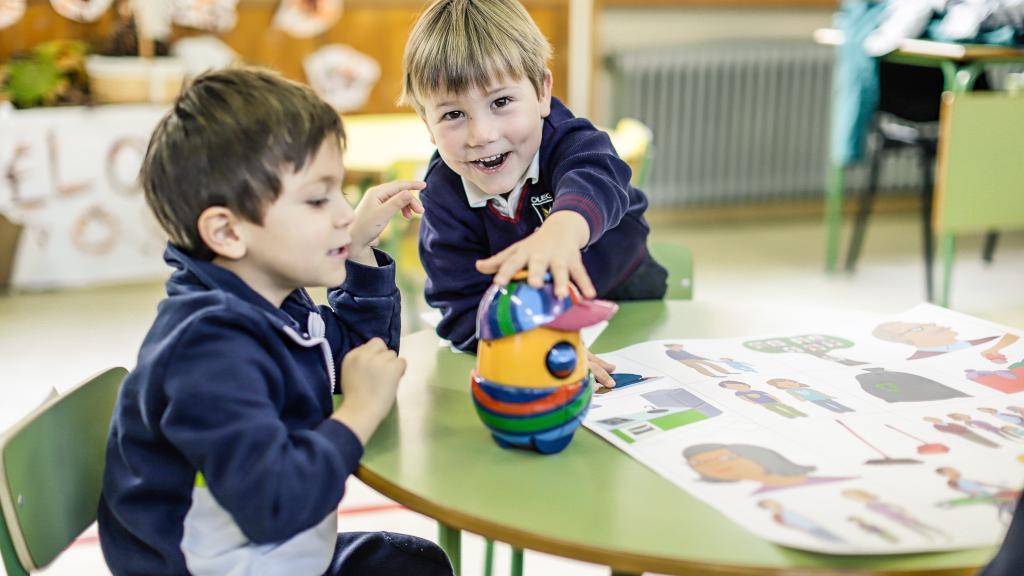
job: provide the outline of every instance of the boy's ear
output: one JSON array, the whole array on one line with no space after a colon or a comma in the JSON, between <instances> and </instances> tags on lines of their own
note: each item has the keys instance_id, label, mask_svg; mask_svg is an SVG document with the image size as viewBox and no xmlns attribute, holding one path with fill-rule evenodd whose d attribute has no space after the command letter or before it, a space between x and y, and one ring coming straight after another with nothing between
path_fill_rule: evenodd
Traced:
<instances>
[{"instance_id":1,"label":"boy's ear","mask_svg":"<svg viewBox=\"0 0 1024 576\"><path fill-rule=\"evenodd\" d=\"M218 206L207 207L200 215L197 224L200 237L207 247L217 255L232 260L242 259L246 252L246 245L240 229L240 222L237 216L226 207Z\"/></svg>"},{"instance_id":2,"label":"boy's ear","mask_svg":"<svg viewBox=\"0 0 1024 576\"><path fill-rule=\"evenodd\" d=\"M550 69L546 69L541 92L539 96L540 100L541 117L545 118L550 115L551 107L553 77Z\"/></svg>"}]
</instances>

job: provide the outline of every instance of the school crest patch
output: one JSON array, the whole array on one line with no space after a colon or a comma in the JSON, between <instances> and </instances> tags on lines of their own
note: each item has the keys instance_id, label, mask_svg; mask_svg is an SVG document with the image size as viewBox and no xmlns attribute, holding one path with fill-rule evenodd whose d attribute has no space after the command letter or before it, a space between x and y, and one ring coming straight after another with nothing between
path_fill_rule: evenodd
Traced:
<instances>
[{"instance_id":1,"label":"school crest patch","mask_svg":"<svg viewBox=\"0 0 1024 576\"><path fill-rule=\"evenodd\" d=\"M530 197L531 205L541 222L545 221L550 213L553 202L553 197L551 193L546 193L542 195Z\"/></svg>"}]
</instances>

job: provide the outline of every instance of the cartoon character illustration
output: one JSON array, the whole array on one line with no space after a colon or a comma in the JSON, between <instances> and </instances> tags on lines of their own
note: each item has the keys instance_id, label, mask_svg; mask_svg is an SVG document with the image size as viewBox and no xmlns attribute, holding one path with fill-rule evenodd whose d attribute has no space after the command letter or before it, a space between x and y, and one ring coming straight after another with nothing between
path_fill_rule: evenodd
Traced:
<instances>
[{"instance_id":1,"label":"cartoon character illustration","mask_svg":"<svg viewBox=\"0 0 1024 576\"><path fill-rule=\"evenodd\" d=\"M670 358L692 369L705 376L712 377L718 377L726 375L733 374L707 358L702 357L685 350L684 344L679 343L664 344L666 349L665 353ZM712 373L712 370L721 373L719 374Z\"/></svg>"},{"instance_id":2,"label":"cartoon character illustration","mask_svg":"<svg viewBox=\"0 0 1024 576\"><path fill-rule=\"evenodd\" d=\"M618 308L614 303L596 300L584 300L576 288L570 285L570 295L563 298L556 297L550 273L541 288L533 288L525 281L526 273L521 271L507 286L493 285L483 296L477 314L478 353L476 370L471 375L472 397L477 413L501 447L531 448L542 453L555 453L565 449L587 412L591 396L591 378L579 330L610 318Z\"/></svg>"},{"instance_id":3,"label":"cartoon character illustration","mask_svg":"<svg viewBox=\"0 0 1024 576\"><path fill-rule=\"evenodd\" d=\"M847 520L855 525L863 531L874 536L881 538L887 542L895 544L899 542L898 537L881 527L877 525L869 523L859 516L855 515L847 516Z\"/></svg>"},{"instance_id":4,"label":"cartoon character illustration","mask_svg":"<svg viewBox=\"0 0 1024 576\"><path fill-rule=\"evenodd\" d=\"M767 353L801 353L808 354L826 361L835 362L847 366L859 366L867 363L836 356L829 354L836 349L853 347L853 342L842 338L821 334L806 334L798 336L762 339L744 342L744 346L752 350Z\"/></svg>"},{"instance_id":5,"label":"cartoon character illustration","mask_svg":"<svg viewBox=\"0 0 1024 576\"><path fill-rule=\"evenodd\" d=\"M981 420L973 419L970 415L961 413L951 413L947 415L949 418L969 427L985 431L1003 438L1015 441L1018 439L1012 435L1007 434L998 427L988 422Z\"/></svg>"},{"instance_id":6,"label":"cartoon character illustration","mask_svg":"<svg viewBox=\"0 0 1024 576\"><path fill-rule=\"evenodd\" d=\"M756 369L751 364L734 359L730 357L721 357L719 360L731 368L743 372L756 372Z\"/></svg>"},{"instance_id":7,"label":"cartoon character illustration","mask_svg":"<svg viewBox=\"0 0 1024 576\"><path fill-rule=\"evenodd\" d=\"M639 395L652 404L646 405L643 413L626 414L603 419L598 421L616 436L626 442L631 443L654 435L658 432L670 430L712 418L721 414L721 410L684 389L679 388L657 390Z\"/></svg>"},{"instance_id":8,"label":"cartoon character illustration","mask_svg":"<svg viewBox=\"0 0 1024 576\"><path fill-rule=\"evenodd\" d=\"M786 418L806 417L806 414L780 401L773 395L754 389L749 385L742 382L731 380L724 380L719 383L720 387L734 391L735 396L743 400L760 406L770 411Z\"/></svg>"},{"instance_id":9,"label":"cartoon character illustration","mask_svg":"<svg viewBox=\"0 0 1024 576\"><path fill-rule=\"evenodd\" d=\"M967 495L967 497L941 502L938 506L947 508L956 506L978 504L990 504L996 507L998 517L1002 522L1007 523L1012 519L1017 500L1020 496L1021 491L1005 486L964 478L960 471L956 468L945 466L936 469L936 473L947 478L947 485L952 489Z\"/></svg>"},{"instance_id":10,"label":"cartoon character illustration","mask_svg":"<svg viewBox=\"0 0 1024 576\"><path fill-rule=\"evenodd\" d=\"M854 410L836 401L834 397L819 391L811 388L806 384L801 383L791 379L781 378L767 380L768 384L786 392L797 400L809 402L819 407L838 413L849 412L853 412Z\"/></svg>"},{"instance_id":11,"label":"cartoon character illustration","mask_svg":"<svg viewBox=\"0 0 1024 576\"><path fill-rule=\"evenodd\" d=\"M1000 336L991 336L968 340L959 340L957 332L948 327L930 323L906 322L895 321L883 323L877 326L872 333L875 337L885 341L912 345L916 350L907 360L912 360L932 357L981 345L996 340ZM1003 364L1007 360L1000 351L1018 341L1018 336L1007 332L994 344L980 353L983 357L994 363Z\"/></svg>"},{"instance_id":12,"label":"cartoon character illustration","mask_svg":"<svg viewBox=\"0 0 1024 576\"><path fill-rule=\"evenodd\" d=\"M995 370L973 369L965 369L964 374L967 379L995 390L1008 394L1024 391L1024 360L1020 360L1003 369Z\"/></svg>"},{"instance_id":13,"label":"cartoon character illustration","mask_svg":"<svg viewBox=\"0 0 1024 576\"><path fill-rule=\"evenodd\" d=\"M842 539L807 517L790 510L785 509L780 502L770 499L765 499L758 502L760 508L770 511L775 522L783 526L803 532L815 538L831 542L842 543Z\"/></svg>"},{"instance_id":14,"label":"cartoon character illustration","mask_svg":"<svg viewBox=\"0 0 1024 576\"><path fill-rule=\"evenodd\" d=\"M1000 445L985 438L971 431L965 426L955 423L947 423L940 418L932 417L924 417L923 419L932 424L935 429L941 432L952 434L963 439L988 448L999 448Z\"/></svg>"},{"instance_id":15,"label":"cartoon character illustration","mask_svg":"<svg viewBox=\"0 0 1024 576\"><path fill-rule=\"evenodd\" d=\"M921 522L913 516L904 508L896 504L884 502L876 495L865 490L857 489L847 489L842 491L843 496L855 501L863 503L867 510L879 515L930 541L936 536L950 541L949 535L939 529Z\"/></svg>"},{"instance_id":16,"label":"cartoon character illustration","mask_svg":"<svg viewBox=\"0 0 1024 576\"><path fill-rule=\"evenodd\" d=\"M935 381L916 374L892 371L877 367L865 368L865 373L857 375L856 378L864 391L889 403L930 401L957 398L970 397L969 395Z\"/></svg>"},{"instance_id":17,"label":"cartoon character illustration","mask_svg":"<svg viewBox=\"0 0 1024 576\"><path fill-rule=\"evenodd\" d=\"M1013 414L1008 412L999 412L997 409L988 407L980 407L977 409L981 412L988 414L1015 426L1024 426L1024 418L1017 414Z\"/></svg>"},{"instance_id":18,"label":"cartoon character illustration","mask_svg":"<svg viewBox=\"0 0 1024 576\"><path fill-rule=\"evenodd\" d=\"M688 465L706 482L723 482L752 481L762 485L752 493L757 494L773 491L848 480L857 477L826 477L810 475L817 467L796 464L774 450L755 445L743 444L704 443L691 446L685 449L682 454Z\"/></svg>"}]
</instances>

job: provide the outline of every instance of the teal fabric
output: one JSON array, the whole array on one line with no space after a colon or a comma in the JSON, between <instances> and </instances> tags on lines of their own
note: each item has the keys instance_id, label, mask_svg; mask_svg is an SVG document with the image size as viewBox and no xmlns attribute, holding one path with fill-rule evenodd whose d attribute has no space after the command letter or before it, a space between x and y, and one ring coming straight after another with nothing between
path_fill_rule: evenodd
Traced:
<instances>
[{"instance_id":1,"label":"teal fabric","mask_svg":"<svg viewBox=\"0 0 1024 576\"><path fill-rule=\"evenodd\" d=\"M888 2L869 3L863 0L844 0L834 18L834 26L843 32L845 41L837 47L833 86L832 109L831 154L833 163L844 166L857 162L863 158L867 131L878 104L879 92L877 59L865 54L862 42L881 24Z\"/></svg>"}]
</instances>

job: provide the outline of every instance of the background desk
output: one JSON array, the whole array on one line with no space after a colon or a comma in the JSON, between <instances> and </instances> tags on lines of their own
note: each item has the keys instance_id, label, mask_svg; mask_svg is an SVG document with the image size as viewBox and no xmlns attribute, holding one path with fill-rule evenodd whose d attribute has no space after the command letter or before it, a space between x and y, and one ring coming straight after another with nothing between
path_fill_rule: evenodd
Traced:
<instances>
[{"instance_id":1,"label":"background desk","mask_svg":"<svg viewBox=\"0 0 1024 576\"><path fill-rule=\"evenodd\" d=\"M431 332L422 331L402 339L402 355L410 363L399 390L397 406L369 443L357 476L381 493L452 528L466 530L520 547L607 565L618 571L703 575L820 574L834 569L866 574L969 575L995 552L992 548L949 553L872 557L838 557L786 549L761 540L583 428L564 452L551 456L497 448L475 413L469 393L469 374L476 357L452 352ZM802 329L865 317L861 313L811 308L736 306L696 302L625 303L593 348L600 353L649 339L741 336Z\"/></svg>"},{"instance_id":2,"label":"background desk","mask_svg":"<svg viewBox=\"0 0 1024 576\"><path fill-rule=\"evenodd\" d=\"M1024 50L1010 47L951 43L912 39L904 40L899 49L882 58L896 63L939 68L943 71L944 89L956 93L962 93L972 90L976 79L991 64L1024 62ZM829 166L826 187L825 221L826 225L826 269L835 272L838 262L844 179L844 168L833 161ZM815 42L826 45L839 45L844 41L841 30L823 29L815 32ZM945 305L948 300L948 290L944 290L940 303Z\"/></svg>"}]
</instances>

